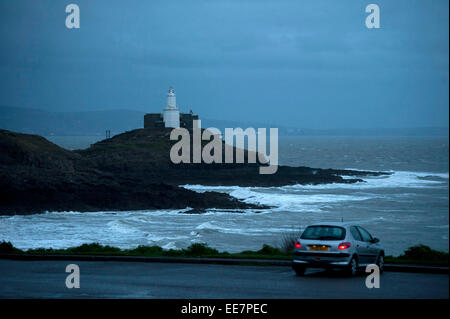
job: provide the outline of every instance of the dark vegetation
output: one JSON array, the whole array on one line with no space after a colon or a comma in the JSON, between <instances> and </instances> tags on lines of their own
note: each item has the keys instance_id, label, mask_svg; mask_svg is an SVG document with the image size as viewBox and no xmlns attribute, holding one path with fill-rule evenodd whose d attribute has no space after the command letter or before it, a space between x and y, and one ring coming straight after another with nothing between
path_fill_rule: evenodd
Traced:
<instances>
[{"instance_id":1,"label":"dark vegetation","mask_svg":"<svg viewBox=\"0 0 450 319\"><path fill-rule=\"evenodd\" d=\"M290 232L282 234L280 246L280 250L286 253L290 253L294 250L294 245L301 236L302 232L302 230L298 229L299 230L294 230Z\"/></svg>"},{"instance_id":2,"label":"dark vegetation","mask_svg":"<svg viewBox=\"0 0 450 319\"><path fill-rule=\"evenodd\" d=\"M63 249L42 248L23 250L17 249L9 242L4 241L0 243L0 253L9 254L14 254L61 255L101 255L124 256L170 257L202 257L255 258L288 259L292 255L282 252L280 249L265 245L258 251L245 251L238 253L221 252L202 243L193 244L185 249L175 250L174 249L166 250L158 246L141 246L131 249L122 249L106 245L101 245L97 243L85 244L80 246Z\"/></svg>"},{"instance_id":3,"label":"dark vegetation","mask_svg":"<svg viewBox=\"0 0 450 319\"><path fill-rule=\"evenodd\" d=\"M173 257L187 257L220 258L265 259L273 259L290 260L292 257L292 251L283 251L283 249L273 247L264 244L260 250L256 251L243 251L239 253L235 253L221 252L202 243L193 244L185 249L175 250L165 250L158 246L141 246L131 249L122 249L106 245L106 246L97 243L85 244L80 246L63 249L42 248L34 249L30 249L25 251L14 247L10 242L4 241L0 243L0 254L19 254L42 255L98 255L121 256ZM402 263L436 265L448 265L449 258L449 254L445 252L434 250L427 246L423 245L418 245L407 249L403 254L397 257L390 256L386 256L385 263Z\"/></svg>"},{"instance_id":4,"label":"dark vegetation","mask_svg":"<svg viewBox=\"0 0 450 319\"><path fill-rule=\"evenodd\" d=\"M430 264L443 264L448 265L449 257L449 253L440 251L434 250L429 247L425 245L417 245L407 249L404 253L397 257L388 256L385 258L387 262L394 261L392 262L411 263L418 260L426 262Z\"/></svg>"}]
</instances>

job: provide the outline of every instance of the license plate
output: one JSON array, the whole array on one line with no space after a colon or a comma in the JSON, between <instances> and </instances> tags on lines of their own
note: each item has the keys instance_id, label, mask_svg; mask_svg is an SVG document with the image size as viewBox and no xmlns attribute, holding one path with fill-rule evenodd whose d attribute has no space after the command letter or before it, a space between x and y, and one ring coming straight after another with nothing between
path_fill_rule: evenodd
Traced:
<instances>
[{"instance_id":1,"label":"license plate","mask_svg":"<svg viewBox=\"0 0 450 319\"><path fill-rule=\"evenodd\" d=\"M311 246L310 245L309 250L314 251L328 251L328 247L326 246L317 246L313 245L315 246Z\"/></svg>"}]
</instances>

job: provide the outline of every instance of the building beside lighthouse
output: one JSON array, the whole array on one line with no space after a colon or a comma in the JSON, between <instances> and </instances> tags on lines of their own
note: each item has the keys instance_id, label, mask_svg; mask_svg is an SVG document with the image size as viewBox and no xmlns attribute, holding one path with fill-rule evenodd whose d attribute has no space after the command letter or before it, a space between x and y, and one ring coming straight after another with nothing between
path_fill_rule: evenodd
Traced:
<instances>
[{"instance_id":1,"label":"building beside lighthouse","mask_svg":"<svg viewBox=\"0 0 450 319\"><path fill-rule=\"evenodd\" d=\"M174 89L170 87L167 97L167 104L162 113L151 113L145 114L144 119L144 128L177 128L181 127L189 129L193 129L193 121L198 119L198 115L193 114L191 110L190 113L180 113L179 109L176 102L176 95Z\"/></svg>"}]
</instances>

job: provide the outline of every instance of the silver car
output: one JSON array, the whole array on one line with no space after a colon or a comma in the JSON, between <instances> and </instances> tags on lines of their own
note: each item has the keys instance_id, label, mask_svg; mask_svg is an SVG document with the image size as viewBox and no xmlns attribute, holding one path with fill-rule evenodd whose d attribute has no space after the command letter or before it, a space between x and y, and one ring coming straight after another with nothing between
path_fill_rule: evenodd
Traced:
<instances>
[{"instance_id":1,"label":"silver car","mask_svg":"<svg viewBox=\"0 0 450 319\"><path fill-rule=\"evenodd\" d=\"M379 239L374 237L366 230L360 226L352 224L342 223L318 223L307 227L295 244L292 266L297 275L304 275L306 268L319 268L344 269L350 275L355 275L358 269L369 264L377 264L381 274L384 264L384 247L379 243Z\"/></svg>"}]
</instances>

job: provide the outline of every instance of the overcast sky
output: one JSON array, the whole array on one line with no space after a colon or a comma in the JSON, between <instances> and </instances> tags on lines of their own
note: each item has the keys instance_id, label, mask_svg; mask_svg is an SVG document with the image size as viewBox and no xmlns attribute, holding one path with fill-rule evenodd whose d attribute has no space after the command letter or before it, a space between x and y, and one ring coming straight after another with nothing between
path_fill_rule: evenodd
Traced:
<instances>
[{"instance_id":1,"label":"overcast sky","mask_svg":"<svg viewBox=\"0 0 450 319\"><path fill-rule=\"evenodd\" d=\"M449 108L449 83L448 0L362 1L310 0L282 1L278 0L194 1L126 1L96 0L44 1L0 0L0 105L40 108L58 111L124 109L158 112L165 106L165 96L170 84L175 87L178 103L182 111L192 110L204 118L251 121L309 128L364 128L438 126L448 126ZM381 29L366 29L365 24L365 6L370 3L379 4L381 11ZM70 3L78 4L81 11L81 29L66 29L65 6Z\"/></svg>"}]
</instances>

